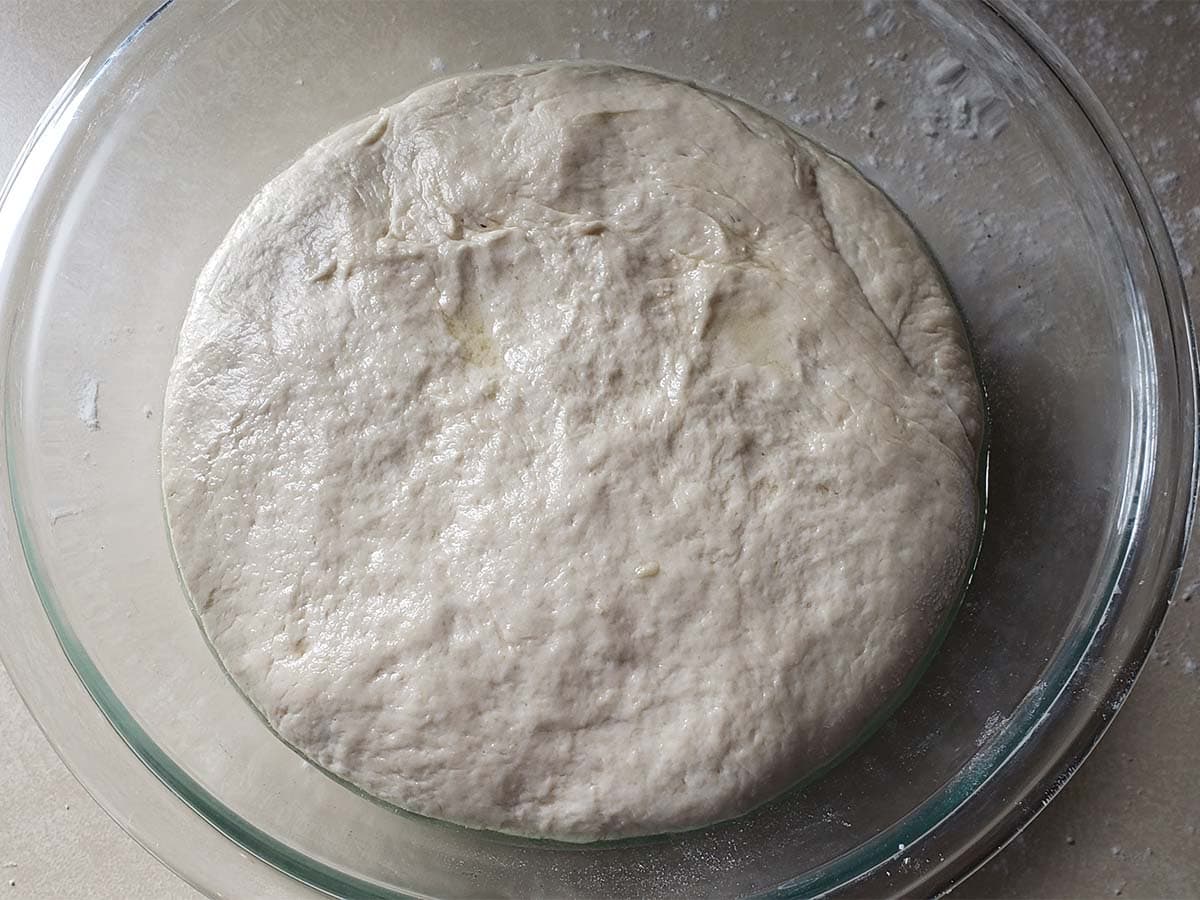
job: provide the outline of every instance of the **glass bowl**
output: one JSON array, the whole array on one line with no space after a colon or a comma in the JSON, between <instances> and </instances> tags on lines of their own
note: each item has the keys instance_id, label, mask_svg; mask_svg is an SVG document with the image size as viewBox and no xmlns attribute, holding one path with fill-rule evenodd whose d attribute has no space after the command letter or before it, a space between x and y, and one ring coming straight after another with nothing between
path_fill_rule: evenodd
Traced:
<instances>
[{"instance_id":1,"label":"glass bowl","mask_svg":"<svg viewBox=\"0 0 1200 900\"><path fill-rule=\"evenodd\" d=\"M1007 3L677 2L264 2L166 3L149 11L82 65L47 111L6 186L0 211L5 475L0 649L18 687L60 754L119 823L189 881L215 896L294 896L309 888L345 896L439 895L654 896L939 893L979 864L1042 807L1085 756L1124 699L1149 648L1177 576L1192 511L1196 451L1194 353L1178 272L1159 214L1128 150L1080 77L1021 13ZM646 66L713 86L777 114L853 162L892 196L933 248L963 308L988 394L991 419L989 506L979 563L959 617L915 691L872 738L820 780L734 822L679 836L571 847L466 830L394 812L327 777L277 740L222 673L193 618L173 566L160 499L158 456L161 399L175 341L198 270L254 191L316 139L446 72L579 56Z\"/></svg>"}]
</instances>

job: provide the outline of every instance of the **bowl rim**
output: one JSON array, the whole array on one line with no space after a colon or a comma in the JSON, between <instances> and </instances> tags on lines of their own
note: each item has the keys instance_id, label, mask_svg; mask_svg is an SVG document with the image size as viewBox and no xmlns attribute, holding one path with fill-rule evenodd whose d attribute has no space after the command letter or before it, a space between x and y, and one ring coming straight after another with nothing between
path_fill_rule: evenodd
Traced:
<instances>
[{"instance_id":1,"label":"bowl rim","mask_svg":"<svg viewBox=\"0 0 1200 900\"><path fill-rule=\"evenodd\" d=\"M1130 149L1093 92L1063 54L1013 0L981 0L971 8L1017 36L1046 67L1093 128L1128 194L1161 290L1161 309L1151 310L1151 328L1170 358L1157 360L1175 380L1163 386L1175 403L1173 420L1151 422L1144 438L1150 451L1141 486L1157 488L1164 498L1150 510L1147 489L1135 506L1140 518L1129 526L1123 562L1109 587L1109 599L1071 653L1059 690L1026 700L1013 715L1012 739L990 748L986 774L961 793L945 789L902 822L902 835L884 832L821 868L817 875L782 885L776 896L807 896L845 889L857 893L944 893L1000 851L1057 793L1096 745L1131 690L1162 621L1180 574L1195 511L1197 476L1197 364L1195 340L1179 269L1162 215ZM59 688L87 699L90 735L74 732L78 719L50 709L53 694L20 651L30 644L0 633L0 651L20 695L63 762L125 831L194 887L220 894L210 865L187 864L176 850L199 841L202 828L212 849L222 847L235 875L227 883L245 891L251 869L261 885L292 892L301 885L343 896L405 896L303 856L227 810L161 754L132 718L113 714L124 707L110 694L66 622L56 616L29 555L29 541L13 505L15 493L7 408L0 429L7 449L1 461L5 511L0 526L4 570L0 575L0 609L44 617L35 627L48 632L64 652L53 661ZM0 291L14 255L9 252L48 164L63 141L72 112L101 76L175 0L155 1L133 16L73 73L43 114L0 191ZM1108 640L1135 592L1142 601L1137 631L1123 653L1112 659ZM143 823L128 815L128 781L137 773L139 802L153 790L161 815ZM1081 722L1062 714L1083 685L1103 699ZM97 740L128 758L118 773L90 758ZM188 840L165 840L155 830L167 820L188 832ZM984 806L978 794L987 782L1012 799ZM1055 750L1031 772L1034 744L1043 750L1051 742ZM919 849L927 864L901 866L901 857ZM0 297L7 322L12 304L5 291ZM922 8L941 8L942 0L920 0ZM964 822L988 815L986 829ZM1152 526L1160 540L1145 539ZM3 341L10 352L14 334Z\"/></svg>"}]
</instances>

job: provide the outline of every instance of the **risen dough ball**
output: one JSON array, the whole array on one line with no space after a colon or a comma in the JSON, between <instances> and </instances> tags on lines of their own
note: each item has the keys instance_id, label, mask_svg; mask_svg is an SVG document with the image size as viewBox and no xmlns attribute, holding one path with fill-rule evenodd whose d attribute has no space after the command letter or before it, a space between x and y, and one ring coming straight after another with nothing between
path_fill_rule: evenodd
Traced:
<instances>
[{"instance_id":1,"label":"risen dough ball","mask_svg":"<svg viewBox=\"0 0 1200 900\"><path fill-rule=\"evenodd\" d=\"M662 77L614 67L553 65L446 79L320 142L260 192L200 275L169 381L162 445L165 496L177 559L206 631L231 676L283 738L326 769L403 808L473 826L584 841L688 828L743 813L811 773L857 737L926 653L960 590L976 537L981 398L956 310L919 240L884 197L846 165L751 108Z\"/></svg>"}]
</instances>

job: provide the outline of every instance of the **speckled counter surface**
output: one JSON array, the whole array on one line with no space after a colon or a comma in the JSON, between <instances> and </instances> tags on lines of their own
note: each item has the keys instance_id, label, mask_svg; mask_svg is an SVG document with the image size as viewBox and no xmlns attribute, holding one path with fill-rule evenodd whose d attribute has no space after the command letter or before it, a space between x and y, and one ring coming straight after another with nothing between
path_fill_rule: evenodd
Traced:
<instances>
[{"instance_id":1,"label":"speckled counter surface","mask_svg":"<svg viewBox=\"0 0 1200 900\"><path fill-rule=\"evenodd\" d=\"M1197 764L1200 720L1200 567L1194 553L1151 660L1119 717L1088 762L1057 798L1022 835L955 893L962 897L1200 897L1200 768ZM1029 3L1028 10L1083 72L1126 135L1159 196L1182 263L1189 294L1200 304L1200 65L1200 2L1088 2ZM36 727L5 674L0 669L0 896L27 898L194 898L199 896L126 836L73 779ZM47 102L91 48L139 6L134 0L0 0L0 171L7 170Z\"/></svg>"}]
</instances>

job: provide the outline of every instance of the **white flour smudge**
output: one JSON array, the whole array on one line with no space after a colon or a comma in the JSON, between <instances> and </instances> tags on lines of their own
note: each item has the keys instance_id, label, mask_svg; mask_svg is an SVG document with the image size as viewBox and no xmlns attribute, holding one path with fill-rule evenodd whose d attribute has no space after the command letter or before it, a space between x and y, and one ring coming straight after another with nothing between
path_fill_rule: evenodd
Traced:
<instances>
[{"instance_id":1,"label":"white flour smudge","mask_svg":"<svg viewBox=\"0 0 1200 900\"><path fill-rule=\"evenodd\" d=\"M90 378L84 382L80 392L77 410L79 418L88 430L95 431L100 430L99 404L99 383L95 378Z\"/></svg>"}]
</instances>

